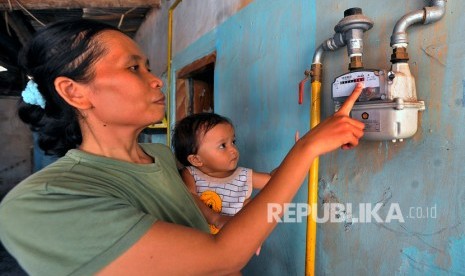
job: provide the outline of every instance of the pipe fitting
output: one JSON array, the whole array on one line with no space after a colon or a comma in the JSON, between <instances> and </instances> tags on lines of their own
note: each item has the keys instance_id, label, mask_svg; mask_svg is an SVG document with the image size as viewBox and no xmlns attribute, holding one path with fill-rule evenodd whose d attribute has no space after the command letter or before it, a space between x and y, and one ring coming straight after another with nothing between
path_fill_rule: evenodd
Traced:
<instances>
[{"instance_id":1,"label":"pipe fitting","mask_svg":"<svg viewBox=\"0 0 465 276\"><path fill-rule=\"evenodd\" d=\"M439 20L444 16L445 12L445 0L438 0L434 1L431 2L433 2L433 6L427 7L424 8L425 12L425 20L424 24L428 24Z\"/></svg>"},{"instance_id":2,"label":"pipe fitting","mask_svg":"<svg viewBox=\"0 0 465 276\"><path fill-rule=\"evenodd\" d=\"M344 33L351 30L355 29L359 29L365 31L366 31L372 28L374 23L371 19L366 16L362 14L362 8L353 8L347 9L344 13L344 18L340 20L334 28L336 33Z\"/></svg>"},{"instance_id":3,"label":"pipe fitting","mask_svg":"<svg viewBox=\"0 0 465 276\"><path fill-rule=\"evenodd\" d=\"M403 43L408 44L407 33L406 31L408 27L414 24L421 22L423 22L424 18L424 10L419 10L417 11L411 12L403 16L396 24L394 28L393 33L391 37L391 41L390 45L391 47L397 44Z\"/></svg>"},{"instance_id":4,"label":"pipe fitting","mask_svg":"<svg viewBox=\"0 0 465 276\"><path fill-rule=\"evenodd\" d=\"M362 67L361 61L361 57L363 53L363 33L368 30L371 29L374 23L371 19L362 14L362 9L358 8L353 8L345 10L344 14L344 18L340 20L334 29L335 33L332 38L330 38L325 41L316 49L313 57L312 64L322 64L323 55L325 51L334 51L347 45L349 57L356 61L357 66Z\"/></svg>"},{"instance_id":5,"label":"pipe fitting","mask_svg":"<svg viewBox=\"0 0 465 276\"><path fill-rule=\"evenodd\" d=\"M346 43L341 33L335 33L333 37L325 41L322 45L325 51L334 51L346 45Z\"/></svg>"},{"instance_id":6,"label":"pipe fitting","mask_svg":"<svg viewBox=\"0 0 465 276\"><path fill-rule=\"evenodd\" d=\"M425 7L421 10L414 11L407 14L402 17L396 24L393 30L390 42L390 47L398 47L395 45L402 44L408 44L407 32L407 28L412 25L417 23L428 24L437 21L443 17L445 13L445 0L431 0L432 6Z\"/></svg>"},{"instance_id":7,"label":"pipe fitting","mask_svg":"<svg viewBox=\"0 0 465 276\"><path fill-rule=\"evenodd\" d=\"M340 33L335 33L333 37L328 39L325 41L316 49L313 57L312 64L320 64L322 63L323 55L325 51L334 51L346 45L342 34Z\"/></svg>"},{"instance_id":8,"label":"pipe fitting","mask_svg":"<svg viewBox=\"0 0 465 276\"><path fill-rule=\"evenodd\" d=\"M351 61L349 65L349 69L352 70L363 68L362 58L363 54L363 36L364 32L372 28L374 24L372 20L366 16L362 14L362 8L353 8L347 9L344 13L344 18L340 20L334 29L338 33L343 34L343 39L347 47L348 56L350 57Z\"/></svg>"},{"instance_id":9,"label":"pipe fitting","mask_svg":"<svg viewBox=\"0 0 465 276\"><path fill-rule=\"evenodd\" d=\"M320 82L321 84L322 80L322 64L318 63L315 63L311 65L311 81L312 83L316 81Z\"/></svg>"},{"instance_id":10,"label":"pipe fitting","mask_svg":"<svg viewBox=\"0 0 465 276\"><path fill-rule=\"evenodd\" d=\"M406 48L407 47L395 47L394 49L393 47L393 52L391 56L391 63L406 62L410 59L409 58Z\"/></svg>"},{"instance_id":11,"label":"pipe fitting","mask_svg":"<svg viewBox=\"0 0 465 276\"><path fill-rule=\"evenodd\" d=\"M351 71L358 69L363 68L363 64L362 57L361 55L355 55L350 57L350 62L348 68Z\"/></svg>"}]
</instances>

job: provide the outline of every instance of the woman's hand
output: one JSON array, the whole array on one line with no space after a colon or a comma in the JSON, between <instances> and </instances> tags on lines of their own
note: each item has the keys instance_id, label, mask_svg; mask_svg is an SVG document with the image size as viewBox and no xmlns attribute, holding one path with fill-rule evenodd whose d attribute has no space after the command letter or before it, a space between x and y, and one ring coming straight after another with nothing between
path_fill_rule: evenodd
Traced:
<instances>
[{"instance_id":1,"label":"woman's hand","mask_svg":"<svg viewBox=\"0 0 465 276\"><path fill-rule=\"evenodd\" d=\"M317 156L331 151L339 147L343 149L350 149L358 145L359 139L363 136L364 132L363 132L365 124L349 117L350 112L353 106L363 89L363 84L359 82L352 93L337 112L322 122L300 139L298 141L306 142L310 143Z\"/></svg>"}]
</instances>

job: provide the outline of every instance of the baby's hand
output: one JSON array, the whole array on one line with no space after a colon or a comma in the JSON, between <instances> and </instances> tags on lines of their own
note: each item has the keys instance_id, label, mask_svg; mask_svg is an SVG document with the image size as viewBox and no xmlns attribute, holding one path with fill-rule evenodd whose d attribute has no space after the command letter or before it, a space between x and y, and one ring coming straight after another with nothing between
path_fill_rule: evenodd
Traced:
<instances>
[{"instance_id":1,"label":"baby's hand","mask_svg":"<svg viewBox=\"0 0 465 276\"><path fill-rule=\"evenodd\" d=\"M296 131L295 133L295 137L294 138L296 143L300 138L300 134L299 131Z\"/></svg>"},{"instance_id":2,"label":"baby's hand","mask_svg":"<svg viewBox=\"0 0 465 276\"><path fill-rule=\"evenodd\" d=\"M219 229L220 229L232 218L231 216L221 215L220 215L215 224L215 226Z\"/></svg>"}]
</instances>

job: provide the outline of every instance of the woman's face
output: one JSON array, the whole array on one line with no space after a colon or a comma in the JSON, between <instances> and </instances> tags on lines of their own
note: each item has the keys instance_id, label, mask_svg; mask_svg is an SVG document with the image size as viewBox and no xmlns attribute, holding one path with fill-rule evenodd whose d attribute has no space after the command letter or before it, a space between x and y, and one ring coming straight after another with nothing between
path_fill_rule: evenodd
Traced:
<instances>
[{"instance_id":1,"label":"woman's face","mask_svg":"<svg viewBox=\"0 0 465 276\"><path fill-rule=\"evenodd\" d=\"M148 60L133 40L121 33L116 31L105 31L97 37L97 38L107 50L105 54L94 64L94 78L89 84L90 92L88 96L92 103L92 113L99 122L109 127L114 127L143 128L150 124L161 121L165 114L165 97L161 90L163 84L160 79L151 74L149 67Z\"/></svg>"}]
</instances>

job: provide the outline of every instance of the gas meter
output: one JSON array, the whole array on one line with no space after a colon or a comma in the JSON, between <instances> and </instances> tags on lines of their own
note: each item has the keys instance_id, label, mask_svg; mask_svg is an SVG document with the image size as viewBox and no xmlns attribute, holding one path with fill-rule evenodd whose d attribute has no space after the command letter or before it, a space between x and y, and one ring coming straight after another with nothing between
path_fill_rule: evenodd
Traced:
<instances>
[{"instance_id":1,"label":"gas meter","mask_svg":"<svg viewBox=\"0 0 465 276\"><path fill-rule=\"evenodd\" d=\"M351 111L351 117L365 123L365 133L363 139L368 140L384 140L401 141L405 138L413 136L417 132L418 116L418 111L425 110L425 105L423 101L418 101L416 97L415 84L414 78L411 74L407 63L394 63L390 71L384 70L355 70L337 77L332 84L332 97L335 104L335 109L338 110L347 97L351 94L358 82L363 82L365 87L362 92Z\"/></svg>"},{"instance_id":2,"label":"gas meter","mask_svg":"<svg viewBox=\"0 0 465 276\"><path fill-rule=\"evenodd\" d=\"M322 60L324 52L336 50L346 46L348 55L350 59L349 72L337 77L332 84L332 97L337 111L345 100L352 92L358 82L363 82L365 87L352 108L351 117L365 123L365 133L362 139L382 141L386 140L399 141L412 136L417 132L418 124L418 112L425 110L425 102L417 100L415 81L409 69L407 48L408 42L406 29L411 25L417 23L429 24L442 18L445 13L445 0L432 0L431 6L425 7L421 10L407 14L396 23L391 38L390 45L393 49L391 57L391 66L390 70L378 69L371 70L363 68L363 36L365 32L372 28L374 23L370 18L364 15L361 8L356 7L344 10L344 18L340 20L334 28L334 35L322 43L315 51L310 72L305 72L306 78L299 83L299 103L302 103L303 87L304 83L310 76L313 90L313 83L317 84L312 94L319 95L323 68ZM315 100L315 106L320 103Z\"/></svg>"}]
</instances>

